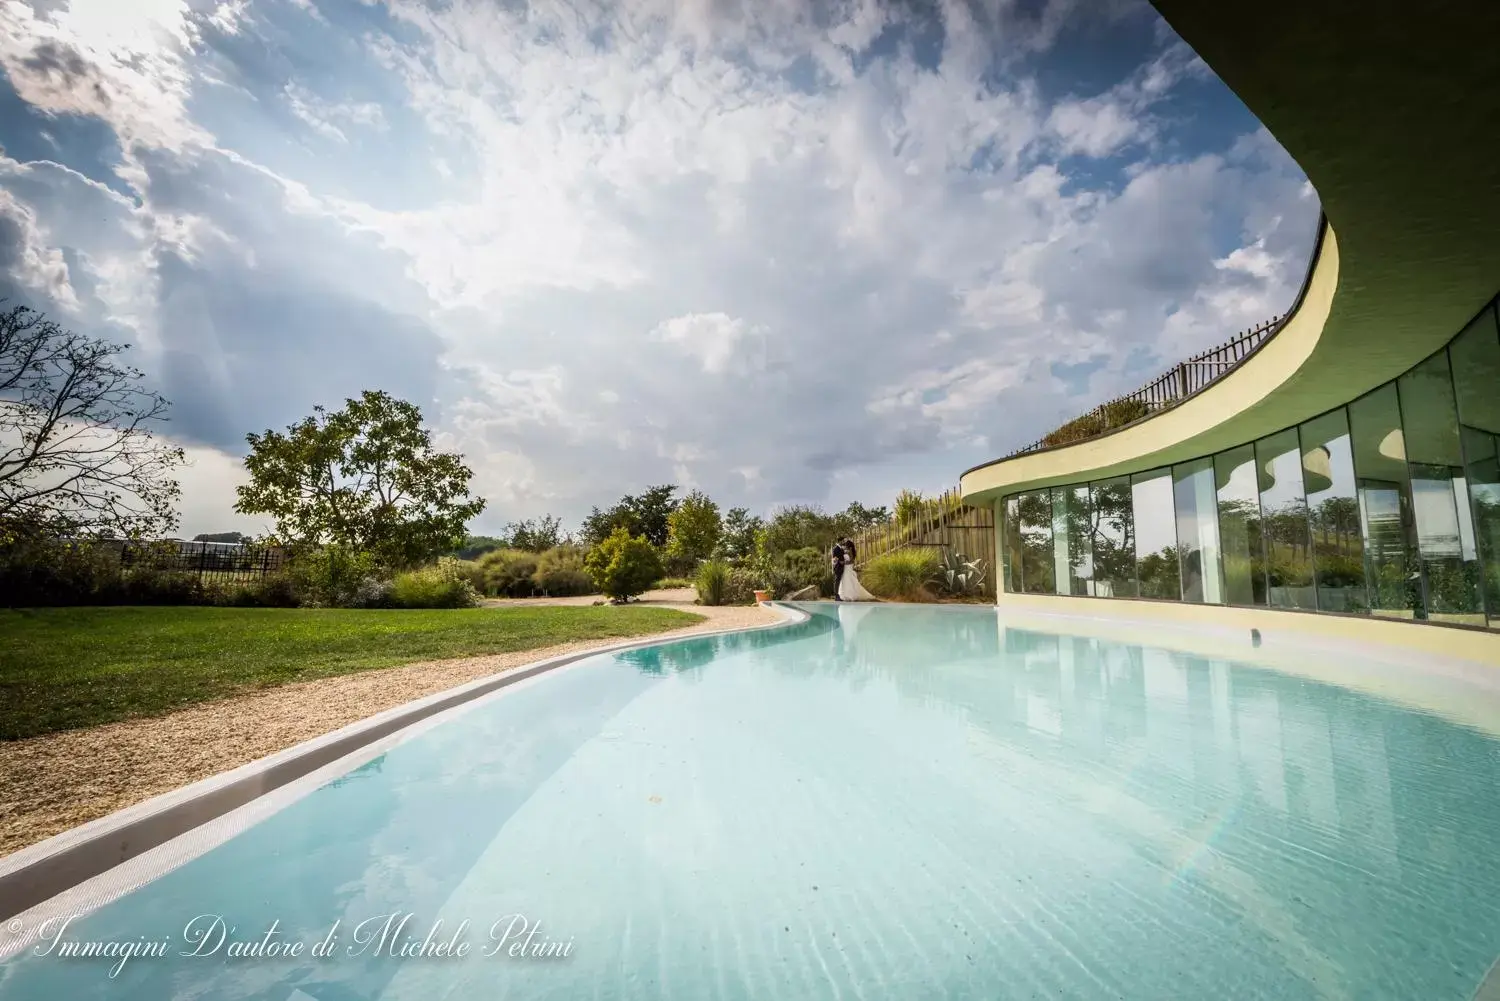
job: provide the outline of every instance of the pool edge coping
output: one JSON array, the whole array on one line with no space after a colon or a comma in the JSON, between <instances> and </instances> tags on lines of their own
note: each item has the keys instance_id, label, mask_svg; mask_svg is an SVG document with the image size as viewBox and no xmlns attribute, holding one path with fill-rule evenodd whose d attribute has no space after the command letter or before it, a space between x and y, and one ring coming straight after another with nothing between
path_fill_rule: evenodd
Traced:
<instances>
[{"instance_id":1,"label":"pool edge coping","mask_svg":"<svg viewBox=\"0 0 1500 1001\"><path fill-rule=\"evenodd\" d=\"M482 677L401 704L265 756L137 803L60 833L0 859L0 921L11 919L166 843L420 722L523 681L591 657L702 638L782 628L811 618L810 613L780 602L763 602L780 617L773 623L708 630L671 637L643 637L546 658Z\"/></svg>"}]
</instances>

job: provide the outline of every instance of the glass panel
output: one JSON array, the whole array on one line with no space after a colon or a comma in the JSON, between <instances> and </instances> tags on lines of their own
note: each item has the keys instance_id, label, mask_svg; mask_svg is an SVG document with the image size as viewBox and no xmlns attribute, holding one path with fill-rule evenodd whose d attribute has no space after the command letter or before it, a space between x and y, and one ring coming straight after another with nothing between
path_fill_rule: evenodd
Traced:
<instances>
[{"instance_id":1,"label":"glass panel","mask_svg":"<svg viewBox=\"0 0 1500 1001\"><path fill-rule=\"evenodd\" d=\"M1010 593L1022 593L1024 589L1021 575L1022 569L1020 524L1019 515L1019 496L1015 495L1003 499L1002 536L1002 559L1004 566L1005 590Z\"/></svg>"},{"instance_id":2,"label":"glass panel","mask_svg":"<svg viewBox=\"0 0 1500 1001\"><path fill-rule=\"evenodd\" d=\"M1135 548L1131 488L1128 476L1090 484L1091 507L1093 523L1092 546L1095 575L1095 594L1102 597L1135 597L1137 592L1135 573Z\"/></svg>"},{"instance_id":3,"label":"glass panel","mask_svg":"<svg viewBox=\"0 0 1500 1001\"><path fill-rule=\"evenodd\" d=\"M1368 611L1361 526L1346 412L1341 409L1301 425L1302 470L1312 536L1317 605L1319 611L1354 613Z\"/></svg>"},{"instance_id":4,"label":"glass panel","mask_svg":"<svg viewBox=\"0 0 1500 1001\"><path fill-rule=\"evenodd\" d=\"M1491 628L1500 628L1500 390L1500 344L1493 303L1449 347L1462 431L1461 441L1465 462L1464 472L1471 506L1471 518L1482 575L1482 593Z\"/></svg>"},{"instance_id":5,"label":"glass panel","mask_svg":"<svg viewBox=\"0 0 1500 1001\"><path fill-rule=\"evenodd\" d=\"M1131 482L1133 518L1136 538L1137 562L1137 576L1140 597L1181 600L1181 592L1171 469L1165 468L1133 476Z\"/></svg>"},{"instance_id":6,"label":"glass panel","mask_svg":"<svg viewBox=\"0 0 1500 1001\"><path fill-rule=\"evenodd\" d=\"M1245 445L1214 456L1214 463L1225 601L1230 604L1249 605L1266 605L1266 588L1254 445Z\"/></svg>"},{"instance_id":7,"label":"glass panel","mask_svg":"<svg viewBox=\"0 0 1500 1001\"><path fill-rule=\"evenodd\" d=\"M1192 602L1224 603L1220 565L1219 535L1213 459L1203 458L1173 468L1176 526L1183 599Z\"/></svg>"},{"instance_id":8,"label":"glass panel","mask_svg":"<svg viewBox=\"0 0 1500 1001\"><path fill-rule=\"evenodd\" d=\"M1484 625L1480 591L1480 567L1469 509L1453 384L1446 352L1440 352L1398 378L1398 390L1410 473L1414 520L1426 601L1426 617L1431 620Z\"/></svg>"},{"instance_id":9,"label":"glass panel","mask_svg":"<svg viewBox=\"0 0 1500 1001\"><path fill-rule=\"evenodd\" d=\"M1050 491L1044 490L1019 495L1019 518L1022 555L1022 581L1026 593L1055 593L1052 542L1052 517Z\"/></svg>"},{"instance_id":10,"label":"glass panel","mask_svg":"<svg viewBox=\"0 0 1500 1001\"><path fill-rule=\"evenodd\" d=\"M1366 579L1371 610L1380 615L1409 618L1418 616L1423 608L1412 517L1405 444L1395 384L1391 383L1349 404L1348 411L1365 552Z\"/></svg>"},{"instance_id":11,"label":"glass panel","mask_svg":"<svg viewBox=\"0 0 1500 1001\"><path fill-rule=\"evenodd\" d=\"M1067 520L1069 536L1069 548L1072 559L1071 574L1074 586L1078 588L1071 593L1083 595L1095 595L1096 591L1094 579L1095 573L1092 549L1093 525L1089 489L1087 485L1078 485L1066 489L1069 495Z\"/></svg>"},{"instance_id":12,"label":"glass panel","mask_svg":"<svg viewBox=\"0 0 1500 1001\"><path fill-rule=\"evenodd\" d=\"M1292 428L1260 440L1255 444L1256 464L1260 497L1262 530L1266 549L1267 595L1270 606L1311 610L1316 608L1311 559L1311 541L1302 475L1302 459L1297 430Z\"/></svg>"},{"instance_id":13,"label":"glass panel","mask_svg":"<svg viewBox=\"0 0 1500 1001\"><path fill-rule=\"evenodd\" d=\"M1054 574L1057 584L1057 594L1088 595L1092 572L1092 562L1089 556L1088 495L1086 487L1058 487L1051 490L1053 520Z\"/></svg>"}]
</instances>

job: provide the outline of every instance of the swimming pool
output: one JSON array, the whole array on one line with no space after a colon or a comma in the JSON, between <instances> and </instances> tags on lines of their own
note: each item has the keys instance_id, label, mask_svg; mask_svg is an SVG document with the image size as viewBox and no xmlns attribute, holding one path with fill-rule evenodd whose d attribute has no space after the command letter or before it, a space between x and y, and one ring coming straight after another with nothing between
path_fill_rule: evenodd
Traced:
<instances>
[{"instance_id":1,"label":"swimming pool","mask_svg":"<svg viewBox=\"0 0 1500 1001\"><path fill-rule=\"evenodd\" d=\"M0 992L8 1001L165 998L360 1001L378 999L1197 998L1470 999L1500 949L1500 741L1469 726L1270 669L1021 628L984 608L808 606L809 620L779 629L682 641L587 659L466 705L163 875L78 919L0 964ZM140 943L134 957L60 957L67 943Z\"/></svg>"}]
</instances>

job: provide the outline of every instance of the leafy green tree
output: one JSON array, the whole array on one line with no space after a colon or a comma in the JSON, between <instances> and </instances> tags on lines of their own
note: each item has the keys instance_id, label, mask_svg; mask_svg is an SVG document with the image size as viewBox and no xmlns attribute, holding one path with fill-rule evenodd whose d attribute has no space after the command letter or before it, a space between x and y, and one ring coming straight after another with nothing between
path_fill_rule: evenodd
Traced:
<instances>
[{"instance_id":1,"label":"leafy green tree","mask_svg":"<svg viewBox=\"0 0 1500 1001\"><path fill-rule=\"evenodd\" d=\"M717 556L728 561L742 561L753 556L756 549L757 536L764 526L764 521L758 516L751 515L746 507L732 508L724 515Z\"/></svg>"},{"instance_id":2,"label":"leafy green tree","mask_svg":"<svg viewBox=\"0 0 1500 1001\"><path fill-rule=\"evenodd\" d=\"M702 491L694 490L685 496L668 518L668 538L665 555L680 568L691 568L712 555L719 543L723 527L718 505Z\"/></svg>"},{"instance_id":3,"label":"leafy green tree","mask_svg":"<svg viewBox=\"0 0 1500 1001\"><path fill-rule=\"evenodd\" d=\"M184 460L183 450L156 439L152 430L167 417L168 401L143 387L143 373L118 362L124 346L70 332L22 305L0 312L0 545L22 531L130 537L166 534L176 527L180 489L173 472Z\"/></svg>"},{"instance_id":4,"label":"leafy green tree","mask_svg":"<svg viewBox=\"0 0 1500 1001\"><path fill-rule=\"evenodd\" d=\"M621 503L635 514L640 534L650 543L660 549L666 546L668 540L670 516L680 504L673 496L677 489L676 485L657 485L649 488L641 494L623 498Z\"/></svg>"},{"instance_id":5,"label":"leafy green tree","mask_svg":"<svg viewBox=\"0 0 1500 1001\"><path fill-rule=\"evenodd\" d=\"M888 523L891 519L891 514L886 507L867 507L856 501L849 504L845 509L834 516L834 526L839 537L852 536L860 532Z\"/></svg>"},{"instance_id":6,"label":"leafy green tree","mask_svg":"<svg viewBox=\"0 0 1500 1001\"><path fill-rule=\"evenodd\" d=\"M616 528L611 535L589 551L584 563L585 569L602 592L615 601L622 602L647 590L662 577L663 570L657 550L644 536L632 536L623 528Z\"/></svg>"},{"instance_id":7,"label":"leafy green tree","mask_svg":"<svg viewBox=\"0 0 1500 1001\"><path fill-rule=\"evenodd\" d=\"M640 524L636 512L622 502L606 510L602 510L596 506L592 508L590 515L585 518L580 529L579 537L583 544L591 548L600 544L618 528L624 528L630 535L640 535Z\"/></svg>"},{"instance_id":8,"label":"leafy green tree","mask_svg":"<svg viewBox=\"0 0 1500 1001\"><path fill-rule=\"evenodd\" d=\"M584 520L580 533L581 542L591 547L597 546L617 528L624 527L631 536L641 535L659 549L666 546L669 533L668 518L680 503L672 497L678 488L674 485L652 486L639 495L625 495L613 507L602 511L596 506Z\"/></svg>"},{"instance_id":9,"label":"leafy green tree","mask_svg":"<svg viewBox=\"0 0 1500 1001\"><path fill-rule=\"evenodd\" d=\"M392 567L412 566L459 547L465 537L464 525L483 510L486 502L467 493L472 473L459 454L435 451L418 407L382 392L368 390L335 413L316 406L313 415L281 432L271 431L246 436L251 451L244 461L252 482L237 488L236 512L273 516L279 541L296 546L332 543L369 551Z\"/></svg>"},{"instance_id":10,"label":"leafy green tree","mask_svg":"<svg viewBox=\"0 0 1500 1001\"><path fill-rule=\"evenodd\" d=\"M509 525L510 545L514 548L536 553L541 553L561 545L563 541L559 519L550 515L546 515L534 520L528 519Z\"/></svg>"},{"instance_id":11,"label":"leafy green tree","mask_svg":"<svg viewBox=\"0 0 1500 1001\"><path fill-rule=\"evenodd\" d=\"M822 550L829 549L839 536L836 520L820 508L812 505L792 505L775 512L759 536L759 545L763 552L774 555L792 550L811 547Z\"/></svg>"}]
</instances>

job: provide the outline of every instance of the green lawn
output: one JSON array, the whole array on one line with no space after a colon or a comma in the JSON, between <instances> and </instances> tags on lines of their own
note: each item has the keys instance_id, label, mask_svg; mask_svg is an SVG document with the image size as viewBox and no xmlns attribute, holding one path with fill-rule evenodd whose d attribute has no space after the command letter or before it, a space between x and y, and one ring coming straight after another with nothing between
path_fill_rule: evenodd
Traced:
<instances>
[{"instance_id":1,"label":"green lawn","mask_svg":"<svg viewBox=\"0 0 1500 1001\"><path fill-rule=\"evenodd\" d=\"M664 608L597 606L544 606L512 609L433 610L249 609L196 607L59 608L0 611L0 739L15 739L165 712L250 689L420 661L532 649L573 641L633 636L664 631L702 621L700 616Z\"/></svg>"}]
</instances>

